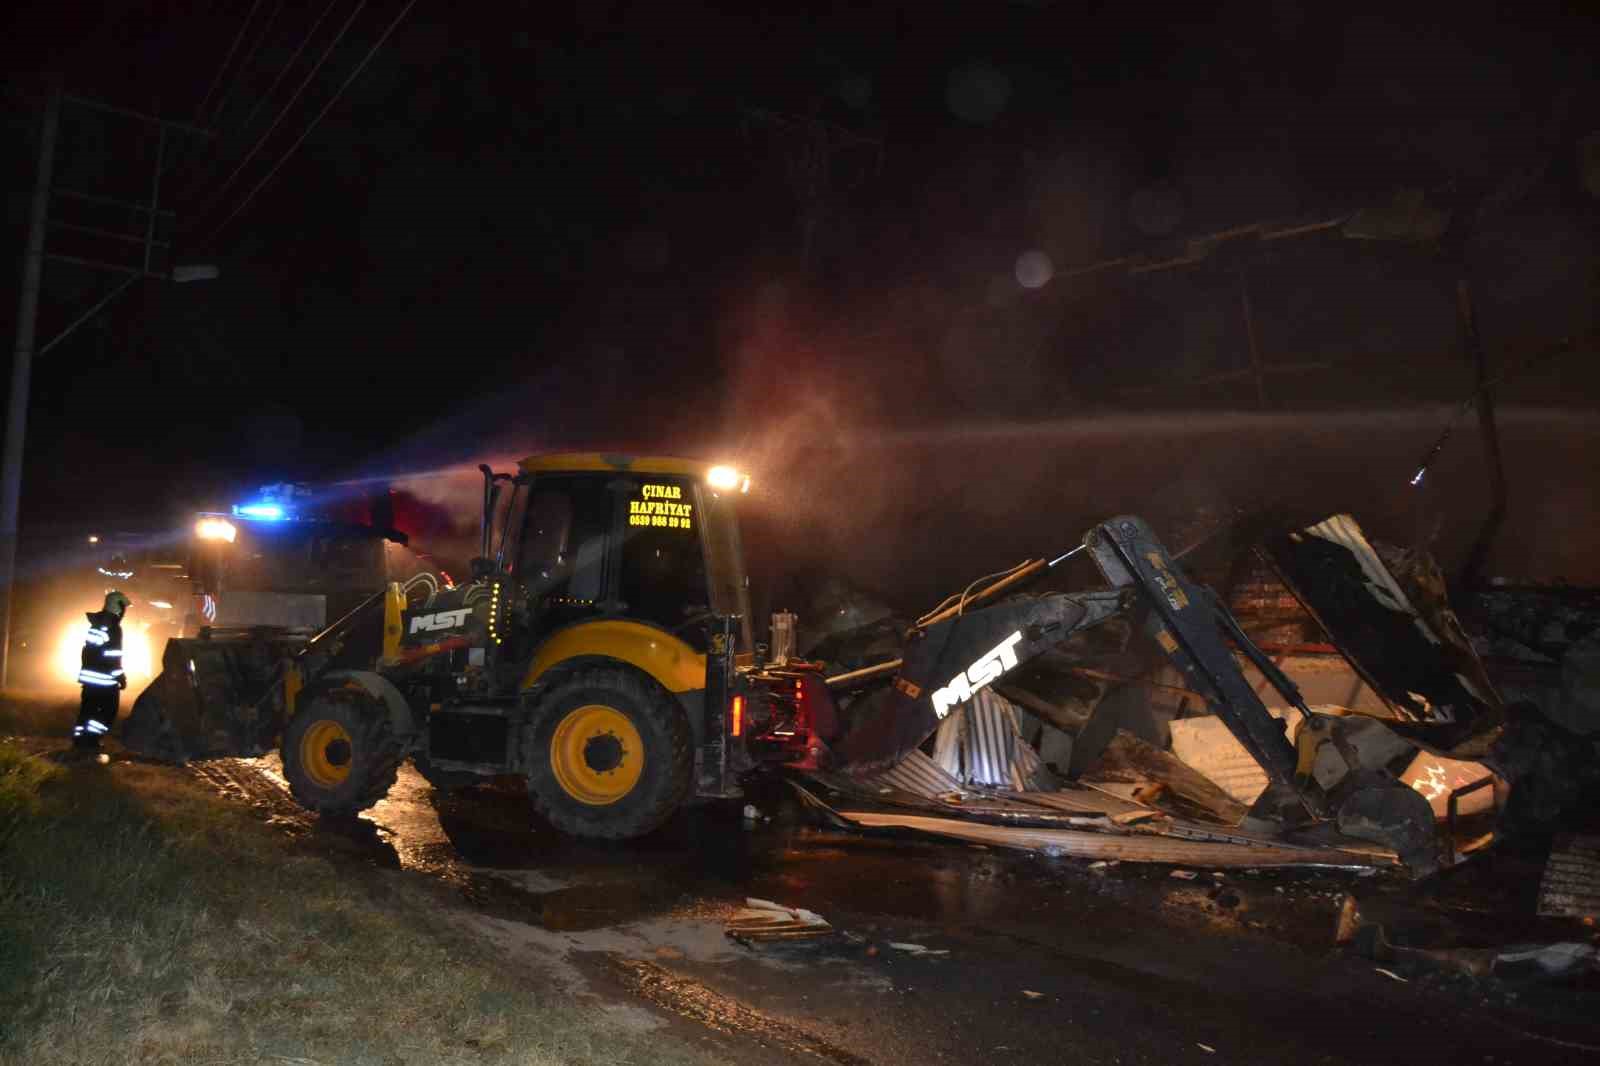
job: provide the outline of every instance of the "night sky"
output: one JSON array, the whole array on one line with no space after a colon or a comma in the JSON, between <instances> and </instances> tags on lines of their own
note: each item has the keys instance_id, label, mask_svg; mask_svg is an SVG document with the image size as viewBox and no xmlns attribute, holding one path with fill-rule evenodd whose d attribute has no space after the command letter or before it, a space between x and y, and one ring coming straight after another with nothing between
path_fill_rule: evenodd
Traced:
<instances>
[{"instance_id":1,"label":"night sky","mask_svg":"<svg viewBox=\"0 0 1600 1066\"><path fill-rule=\"evenodd\" d=\"M1111 506L1173 512L1324 483L1343 506L1370 507L1396 536L1414 530L1403 481L1474 380L1456 344L1455 280L1470 277L1495 370L1512 369L1567 336L1574 349L1515 374L1500 391L1520 501L1508 535L1550 546L1537 560L1504 554L1500 568L1599 579L1600 372L1593 352L1600 273L1600 39L1590 4L1390 5L1371 15L1333 4L1128 5L1041 1L801 5L604 2L459 5L419 0L300 146L284 155L407 5L395 2L231 3L19 4L8 40L8 248L22 249L41 75L59 69L69 91L216 130L169 141L161 200L174 208L171 261L217 263L221 279L188 285L142 282L35 366L23 526L161 513L243 484L428 470L469 459L580 445L737 455L787 480L771 500L827 526L818 495L868 469L850 519L818 542L882 569L930 530L970 529L971 551L1010 550ZM147 200L156 144L150 130L70 107L63 114L56 187ZM1449 445L1433 520L1450 544L1469 536L1483 505L1476 436L1467 418ZM1336 228L1288 240L1195 241L1236 226L1334 219L1357 209L1420 240L1352 240ZM115 276L49 263L42 306L41 343L117 281ZM1248 377L1210 380L1251 365L1240 300L1247 287L1265 365L1266 404ZM1067 273L1114 257L1179 258L1195 261L1166 270ZM52 231L51 250L103 258L142 252ZM57 218L126 229L130 217L57 202ZM1045 522L1040 495L1077 487L1070 506ZM973 569L966 558L918 567L935 582ZM324 50L329 58L268 132ZM893 531L862 548L869 525Z\"/></svg>"}]
</instances>

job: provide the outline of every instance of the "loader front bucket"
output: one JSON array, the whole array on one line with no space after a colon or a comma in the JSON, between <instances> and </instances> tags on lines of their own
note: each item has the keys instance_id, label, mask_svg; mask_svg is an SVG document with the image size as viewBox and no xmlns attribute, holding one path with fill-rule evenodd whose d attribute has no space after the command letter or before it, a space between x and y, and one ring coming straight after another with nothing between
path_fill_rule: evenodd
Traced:
<instances>
[{"instance_id":1,"label":"loader front bucket","mask_svg":"<svg viewBox=\"0 0 1600 1066\"><path fill-rule=\"evenodd\" d=\"M130 751L152 758L176 762L219 757L260 755L274 747L283 727L285 711L282 680L290 656L304 643L303 639L258 630L168 640L160 674L140 693L121 729L121 740Z\"/></svg>"}]
</instances>

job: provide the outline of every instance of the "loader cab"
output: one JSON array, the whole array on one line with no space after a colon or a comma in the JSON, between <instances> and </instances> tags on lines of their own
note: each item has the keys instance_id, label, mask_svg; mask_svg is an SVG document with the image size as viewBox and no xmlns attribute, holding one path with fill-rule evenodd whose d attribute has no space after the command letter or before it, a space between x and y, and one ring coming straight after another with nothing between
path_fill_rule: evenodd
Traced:
<instances>
[{"instance_id":1,"label":"loader cab","mask_svg":"<svg viewBox=\"0 0 1600 1066\"><path fill-rule=\"evenodd\" d=\"M704 655L710 642L708 623L713 616L739 616L741 648L751 647L749 595L736 514L737 502L748 489L749 479L694 461L566 454L532 457L521 464L508 493L488 501L500 534L489 546L493 559L525 592L526 622L512 638L511 656L529 653L553 633L589 620L624 619L666 632Z\"/></svg>"}]
</instances>

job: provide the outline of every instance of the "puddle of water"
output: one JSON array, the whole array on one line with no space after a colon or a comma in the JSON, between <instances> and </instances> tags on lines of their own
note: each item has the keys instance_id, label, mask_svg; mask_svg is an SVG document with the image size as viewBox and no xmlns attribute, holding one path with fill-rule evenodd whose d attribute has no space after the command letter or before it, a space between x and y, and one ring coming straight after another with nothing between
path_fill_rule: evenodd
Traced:
<instances>
[{"instance_id":1,"label":"puddle of water","mask_svg":"<svg viewBox=\"0 0 1600 1066\"><path fill-rule=\"evenodd\" d=\"M625 882L621 883L581 885L540 895L540 924L553 931L580 931L620 924L655 914L668 909L675 900L677 893L672 893L673 898L662 898L660 891L653 891L650 882Z\"/></svg>"},{"instance_id":2,"label":"puddle of water","mask_svg":"<svg viewBox=\"0 0 1600 1066\"><path fill-rule=\"evenodd\" d=\"M443 876L455 885L463 898L476 910L488 916L540 926L543 908L539 895L521 889L499 876L470 872L450 871Z\"/></svg>"},{"instance_id":3,"label":"puddle of water","mask_svg":"<svg viewBox=\"0 0 1600 1066\"><path fill-rule=\"evenodd\" d=\"M476 871L455 871L445 876L458 885L463 897L477 909L494 917L525 922L555 932L583 932L645 921L671 913L687 916L684 894L673 886L645 879L592 882L542 890L529 889L505 874Z\"/></svg>"},{"instance_id":4,"label":"puddle of water","mask_svg":"<svg viewBox=\"0 0 1600 1066\"><path fill-rule=\"evenodd\" d=\"M1222 930L1269 929L1284 939L1330 941L1335 907L1275 895L1270 885L1216 899L1196 897L1196 887L1166 881L1164 869L1086 880L1074 864L904 837L860 836L781 823L748 830L734 812L702 807L684 813L649 838L617 844L579 841L562 836L533 819L524 790L498 783L450 793L436 791L407 766L388 797L356 820L318 819L293 804L275 757L212 762L202 775L214 785L274 813L302 842L355 854L380 865L417 870L455 886L470 906L486 914L558 932L585 932L645 921L692 907L728 905L751 895L806 907L835 919L844 916L955 926L1007 923L1022 913L1075 926L1081 939L1116 938L1118 921L1102 901L1155 907Z\"/></svg>"}]
</instances>

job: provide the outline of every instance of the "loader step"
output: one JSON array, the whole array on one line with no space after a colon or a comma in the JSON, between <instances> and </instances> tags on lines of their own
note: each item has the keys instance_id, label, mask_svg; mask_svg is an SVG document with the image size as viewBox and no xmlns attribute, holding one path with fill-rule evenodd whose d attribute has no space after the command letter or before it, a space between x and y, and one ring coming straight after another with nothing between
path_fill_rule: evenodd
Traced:
<instances>
[{"instance_id":1,"label":"loader step","mask_svg":"<svg viewBox=\"0 0 1600 1066\"><path fill-rule=\"evenodd\" d=\"M453 774L461 773L485 777L492 777L506 772L503 767L474 762L435 757L427 759L429 770Z\"/></svg>"}]
</instances>

